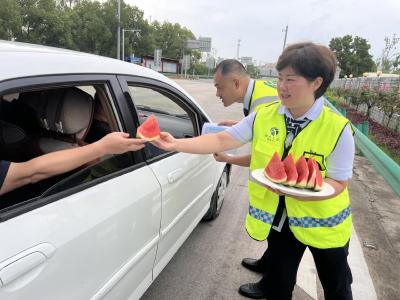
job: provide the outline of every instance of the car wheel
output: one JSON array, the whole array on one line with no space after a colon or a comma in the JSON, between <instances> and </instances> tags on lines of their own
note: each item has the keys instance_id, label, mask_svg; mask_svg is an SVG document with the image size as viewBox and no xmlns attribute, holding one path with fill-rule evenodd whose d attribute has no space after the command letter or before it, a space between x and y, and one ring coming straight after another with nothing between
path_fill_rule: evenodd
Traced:
<instances>
[{"instance_id":1,"label":"car wheel","mask_svg":"<svg viewBox=\"0 0 400 300\"><path fill-rule=\"evenodd\" d=\"M207 220L206 221L215 219L220 213L225 197L228 181L228 173L227 168L225 168L221 176L217 186L212 196L209 210L207 212L203 218L203 220Z\"/></svg>"}]
</instances>

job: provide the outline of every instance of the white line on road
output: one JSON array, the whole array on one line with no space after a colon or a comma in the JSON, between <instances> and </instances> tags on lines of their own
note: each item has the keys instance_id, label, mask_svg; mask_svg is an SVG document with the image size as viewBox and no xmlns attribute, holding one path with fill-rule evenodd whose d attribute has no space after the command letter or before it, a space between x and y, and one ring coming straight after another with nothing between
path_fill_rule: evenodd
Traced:
<instances>
[{"instance_id":1,"label":"white line on road","mask_svg":"<svg viewBox=\"0 0 400 300\"><path fill-rule=\"evenodd\" d=\"M357 234L353 228L350 244L348 261L352 272L353 278L352 290L354 299L372 300L376 300L377 296L363 253ZM297 281L297 285L303 289L306 293L314 299L317 299L317 273L311 252L307 249L305 252L299 267Z\"/></svg>"}]
</instances>

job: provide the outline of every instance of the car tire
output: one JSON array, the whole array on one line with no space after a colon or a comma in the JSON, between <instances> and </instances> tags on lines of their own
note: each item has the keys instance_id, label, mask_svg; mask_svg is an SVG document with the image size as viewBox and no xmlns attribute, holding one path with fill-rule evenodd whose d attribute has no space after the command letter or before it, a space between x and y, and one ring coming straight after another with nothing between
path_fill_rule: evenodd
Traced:
<instances>
[{"instance_id":1,"label":"car tire","mask_svg":"<svg viewBox=\"0 0 400 300\"><path fill-rule=\"evenodd\" d=\"M215 219L220 213L224 200L228 183L229 181L229 174L228 169L229 168L225 167L215 190L212 196L209 209L203 218L204 221L209 221Z\"/></svg>"}]
</instances>

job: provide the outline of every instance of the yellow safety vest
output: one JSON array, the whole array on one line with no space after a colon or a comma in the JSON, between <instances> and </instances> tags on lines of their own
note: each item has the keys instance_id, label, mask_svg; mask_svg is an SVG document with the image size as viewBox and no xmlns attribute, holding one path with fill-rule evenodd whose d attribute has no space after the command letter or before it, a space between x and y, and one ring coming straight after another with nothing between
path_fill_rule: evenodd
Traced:
<instances>
[{"instance_id":1,"label":"yellow safety vest","mask_svg":"<svg viewBox=\"0 0 400 300\"><path fill-rule=\"evenodd\" d=\"M272 83L268 81L259 80L255 80L250 102L249 107L245 108L248 112L249 113L253 112L254 111L258 111L261 107L265 106L265 104L278 100L278 95L276 87L274 87Z\"/></svg>"},{"instance_id":2,"label":"yellow safety vest","mask_svg":"<svg viewBox=\"0 0 400 300\"><path fill-rule=\"evenodd\" d=\"M298 240L307 245L323 249L344 246L350 238L352 222L350 202L347 187L342 193L330 199L315 201L302 201L286 196L285 203L290 229ZM349 121L324 106L323 110L318 118L310 122L293 140L292 145L289 151L296 161L301 155L311 156L320 164L323 177L326 177L326 159L333 151L342 132ZM253 127L252 156L249 170L264 168L276 151L282 157L286 135L285 116L277 112L281 102L275 102L257 111ZM257 240L265 240L269 234L279 202L279 196L254 181L250 179L248 183L249 198L250 202L249 211L246 218L246 229L250 236Z\"/></svg>"}]
</instances>

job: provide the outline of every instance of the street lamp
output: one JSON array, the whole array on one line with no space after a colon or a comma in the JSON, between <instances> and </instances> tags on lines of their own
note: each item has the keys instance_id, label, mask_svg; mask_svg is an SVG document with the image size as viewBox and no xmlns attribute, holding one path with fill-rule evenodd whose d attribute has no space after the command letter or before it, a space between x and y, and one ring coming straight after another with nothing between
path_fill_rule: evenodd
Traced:
<instances>
[{"instance_id":1,"label":"street lamp","mask_svg":"<svg viewBox=\"0 0 400 300\"><path fill-rule=\"evenodd\" d=\"M133 33L137 32L136 33L139 37L140 35L141 30L135 29L122 29L122 59L124 62L124 38L125 32L135 32Z\"/></svg>"},{"instance_id":2,"label":"street lamp","mask_svg":"<svg viewBox=\"0 0 400 300\"><path fill-rule=\"evenodd\" d=\"M121 5L120 0L118 0L118 17L117 34L117 58L119 61L120 57L120 30L120 25Z\"/></svg>"},{"instance_id":3,"label":"street lamp","mask_svg":"<svg viewBox=\"0 0 400 300\"><path fill-rule=\"evenodd\" d=\"M283 49L284 50L286 46L286 42L288 30L288 25L286 25L285 29L282 30L282 32L285 32L284 38Z\"/></svg>"}]
</instances>

